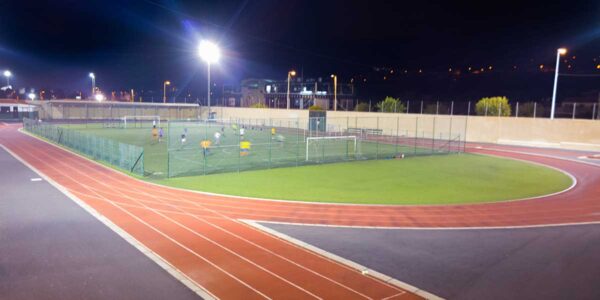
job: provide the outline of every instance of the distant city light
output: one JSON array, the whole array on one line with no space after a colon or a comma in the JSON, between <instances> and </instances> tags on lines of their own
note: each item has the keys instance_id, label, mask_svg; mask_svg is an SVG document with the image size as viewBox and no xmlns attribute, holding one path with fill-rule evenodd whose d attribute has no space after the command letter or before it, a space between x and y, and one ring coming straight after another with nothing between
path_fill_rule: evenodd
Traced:
<instances>
[{"instance_id":1,"label":"distant city light","mask_svg":"<svg viewBox=\"0 0 600 300\"><path fill-rule=\"evenodd\" d=\"M541 63L539 66L539 69L543 69L544 67L543 63L542 65Z\"/></svg>"},{"instance_id":2,"label":"distant city light","mask_svg":"<svg viewBox=\"0 0 600 300\"><path fill-rule=\"evenodd\" d=\"M100 102L101 101L105 100L105 96L102 94L99 93L95 95L95 100Z\"/></svg>"},{"instance_id":3,"label":"distant city light","mask_svg":"<svg viewBox=\"0 0 600 300\"><path fill-rule=\"evenodd\" d=\"M216 63L220 58L220 51L217 45L209 41L203 40L200 44L198 49L200 57L206 62L210 64L211 63Z\"/></svg>"},{"instance_id":4,"label":"distant city light","mask_svg":"<svg viewBox=\"0 0 600 300\"><path fill-rule=\"evenodd\" d=\"M30 93L29 92L28 97L30 100L35 100L36 96L36 94L34 93Z\"/></svg>"},{"instance_id":5,"label":"distant city light","mask_svg":"<svg viewBox=\"0 0 600 300\"><path fill-rule=\"evenodd\" d=\"M11 77L12 75L11 71L7 70L6 69L3 73L4 76L7 77Z\"/></svg>"},{"instance_id":6,"label":"distant city light","mask_svg":"<svg viewBox=\"0 0 600 300\"><path fill-rule=\"evenodd\" d=\"M89 73L89 77L93 79L95 78L95 74L93 73Z\"/></svg>"}]
</instances>

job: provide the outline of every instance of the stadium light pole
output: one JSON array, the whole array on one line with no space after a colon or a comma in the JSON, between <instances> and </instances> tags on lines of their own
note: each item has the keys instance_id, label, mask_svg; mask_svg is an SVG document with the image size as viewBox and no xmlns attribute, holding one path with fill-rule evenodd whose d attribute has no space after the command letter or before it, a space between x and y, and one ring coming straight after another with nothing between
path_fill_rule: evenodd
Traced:
<instances>
[{"instance_id":1,"label":"stadium light pole","mask_svg":"<svg viewBox=\"0 0 600 300\"><path fill-rule=\"evenodd\" d=\"M287 81L287 93L286 97L287 101L287 108L289 111L290 107L290 87L291 77L295 76L296 74L295 70L292 70L288 72Z\"/></svg>"},{"instance_id":2,"label":"stadium light pole","mask_svg":"<svg viewBox=\"0 0 600 300\"><path fill-rule=\"evenodd\" d=\"M166 103L166 86L171 84L170 81L166 80L168 81L164 81L163 86L163 103Z\"/></svg>"},{"instance_id":3,"label":"stadium light pole","mask_svg":"<svg viewBox=\"0 0 600 300\"><path fill-rule=\"evenodd\" d=\"M199 51L199 55L207 64L207 74L208 88L207 95L208 115L209 120L210 118L210 96L211 92L210 79L210 64L218 62L220 56L220 52L219 48L215 43L205 40L201 41L198 49Z\"/></svg>"},{"instance_id":4,"label":"stadium light pole","mask_svg":"<svg viewBox=\"0 0 600 300\"><path fill-rule=\"evenodd\" d=\"M334 111L337 111L337 75L333 74L332 73L331 78L333 78L334 84Z\"/></svg>"},{"instance_id":5,"label":"stadium light pole","mask_svg":"<svg viewBox=\"0 0 600 300\"><path fill-rule=\"evenodd\" d=\"M12 74L10 70L5 70L3 73L3 74L6 78L7 84L7 86L10 86L10 78L12 75Z\"/></svg>"},{"instance_id":6,"label":"stadium light pole","mask_svg":"<svg viewBox=\"0 0 600 300\"><path fill-rule=\"evenodd\" d=\"M564 48L560 48L558 49L557 50L557 54L555 72L552 101L551 110L551 119L554 119L555 112L556 98L557 88L557 84L559 72L560 56L566 54L568 49Z\"/></svg>"},{"instance_id":7,"label":"stadium light pole","mask_svg":"<svg viewBox=\"0 0 600 300\"><path fill-rule=\"evenodd\" d=\"M92 71L92 73L89 73L89 77L91 78L92 82L92 91L91 96L93 99L95 92L95 75Z\"/></svg>"}]
</instances>

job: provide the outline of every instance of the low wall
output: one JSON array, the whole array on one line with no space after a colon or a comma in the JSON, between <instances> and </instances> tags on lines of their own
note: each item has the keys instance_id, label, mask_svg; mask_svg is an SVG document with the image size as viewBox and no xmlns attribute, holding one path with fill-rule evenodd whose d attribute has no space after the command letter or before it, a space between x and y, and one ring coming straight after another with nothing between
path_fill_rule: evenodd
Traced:
<instances>
[{"instance_id":1,"label":"low wall","mask_svg":"<svg viewBox=\"0 0 600 300\"><path fill-rule=\"evenodd\" d=\"M586 120L531 118L467 116L434 115L335 111L327 111L327 124L344 128L352 127L365 128L378 128L386 132L401 132L406 131L432 134L436 135L440 133L465 136L468 142L481 142L583 150L600 151L600 120ZM267 118L308 118L308 110L302 110L237 108L218 107L214 109L218 118L262 119Z\"/></svg>"},{"instance_id":2,"label":"low wall","mask_svg":"<svg viewBox=\"0 0 600 300\"><path fill-rule=\"evenodd\" d=\"M29 103L39 107L39 117L43 119L118 119L127 116L138 116L142 115L151 116L159 116L165 119L172 120L177 119L198 118L200 111L198 104L172 104L121 102L98 102L75 100L52 100L50 101L30 101Z\"/></svg>"}]
</instances>

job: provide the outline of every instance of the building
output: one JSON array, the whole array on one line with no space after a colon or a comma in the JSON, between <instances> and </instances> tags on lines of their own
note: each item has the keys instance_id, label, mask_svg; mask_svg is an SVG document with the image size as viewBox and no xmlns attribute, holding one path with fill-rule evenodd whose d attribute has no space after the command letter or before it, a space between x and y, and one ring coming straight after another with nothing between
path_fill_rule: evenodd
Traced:
<instances>
[{"instance_id":1,"label":"building","mask_svg":"<svg viewBox=\"0 0 600 300\"><path fill-rule=\"evenodd\" d=\"M236 106L247 107L255 105L262 105L273 108L287 108L287 91L288 83L286 79L280 81L268 79L261 79L252 78L243 80L239 89L229 86L223 88L223 95L225 106ZM297 109L305 109L312 105L318 105L325 109L332 110L334 103L334 85L332 80L314 79L293 78L290 82L290 108ZM344 110L353 108L355 100L354 87L352 84L337 84L337 93L338 109Z\"/></svg>"}]
</instances>

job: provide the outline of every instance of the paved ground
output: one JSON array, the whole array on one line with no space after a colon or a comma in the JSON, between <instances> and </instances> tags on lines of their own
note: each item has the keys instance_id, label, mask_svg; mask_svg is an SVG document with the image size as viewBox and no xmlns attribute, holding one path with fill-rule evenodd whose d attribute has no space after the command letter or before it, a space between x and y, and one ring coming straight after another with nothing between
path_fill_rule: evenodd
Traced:
<instances>
[{"instance_id":1,"label":"paved ground","mask_svg":"<svg viewBox=\"0 0 600 300\"><path fill-rule=\"evenodd\" d=\"M197 295L124 240L45 181L34 182L30 179L39 177L0 148L0 299L198 299Z\"/></svg>"},{"instance_id":2,"label":"paved ground","mask_svg":"<svg viewBox=\"0 0 600 300\"><path fill-rule=\"evenodd\" d=\"M600 258L600 225L587 225L522 229L462 230L442 230L366 229L287 225L262 223L266 226L343 257L426 290L442 297L452 299L600 299L600 269L598 265Z\"/></svg>"}]
</instances>

